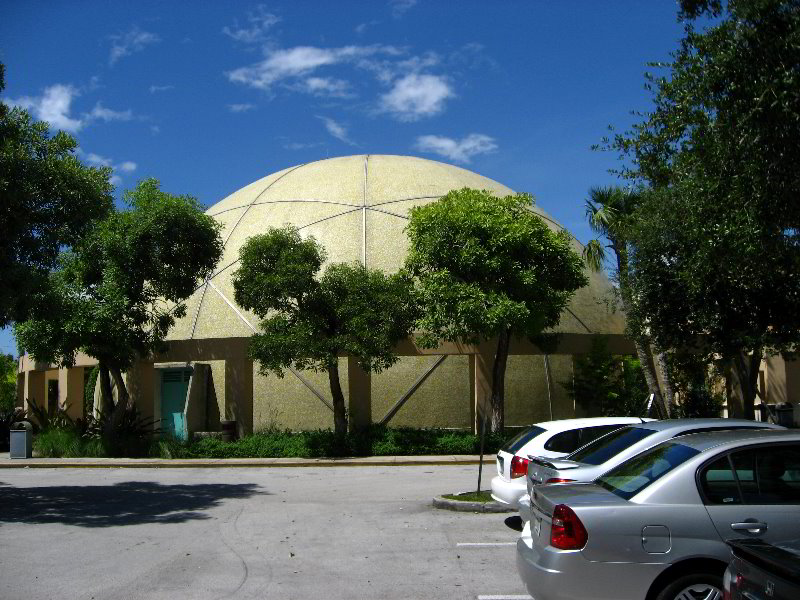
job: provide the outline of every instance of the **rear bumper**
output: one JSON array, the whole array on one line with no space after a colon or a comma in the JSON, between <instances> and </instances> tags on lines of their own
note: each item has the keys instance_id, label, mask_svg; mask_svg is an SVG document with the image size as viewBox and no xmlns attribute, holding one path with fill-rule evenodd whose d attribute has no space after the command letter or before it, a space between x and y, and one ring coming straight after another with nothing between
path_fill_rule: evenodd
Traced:
<instances>
[{"instance_id":1,"label":"rear bumper","mask_svg":"<svg viewBox=\"0 0 800 600\"><path fill-rule=\"evenodd\" d=\"M493 478L491 482L491 495L497 501L515 508L519 508L519 500L528 493L527 492L524 476L510 481L498 475Z\"/></svg>"},{"instance_id":2,"label":"rear bumper","mask_svg":"<svg viewBox=\"0 0 800 600\"><path fill-rule=\"evenodd\" d=\"M657 564L591 562L585 559L580 551L560 551L549 548L541 548L533 544L530 535L530 525L527 523L517 544L516 569L533 600L640 600L645 597L652 582L667 565Z\"/></svg>"}]
</instances>

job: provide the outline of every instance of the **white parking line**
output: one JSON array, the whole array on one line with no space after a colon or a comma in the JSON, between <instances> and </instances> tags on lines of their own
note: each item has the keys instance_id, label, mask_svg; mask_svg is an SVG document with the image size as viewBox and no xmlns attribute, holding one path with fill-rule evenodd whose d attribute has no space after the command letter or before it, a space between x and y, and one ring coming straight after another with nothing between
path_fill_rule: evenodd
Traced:
<instances>
[{"instance_id":1,"label":"white parking line","mask_svg":"<svg viewBox=\"0 0 800 600\"><path fill-rule=\"evenodd\" d=\"M516 542L497 542L495 543L457 543L457 547L491 547L512 546L516 546Z\"/></svg>"},{"instance_id":2,"label":"white parking line","mask_svg":"<svg viewBox=\"0 0 800 600\"><path fill-rule=\"evenodd\" d=\"M532 600L532 597L528 595L479 595L477 600Z\"/></svg>"}]
</instances>

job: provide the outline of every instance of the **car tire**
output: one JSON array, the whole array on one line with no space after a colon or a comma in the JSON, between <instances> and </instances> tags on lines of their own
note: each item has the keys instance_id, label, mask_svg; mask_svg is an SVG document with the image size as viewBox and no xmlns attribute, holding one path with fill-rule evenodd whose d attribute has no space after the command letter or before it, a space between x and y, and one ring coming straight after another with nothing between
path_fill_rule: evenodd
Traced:
<instances>
[{"instance_id":1,"label":"car tire","mask_svg":"<svg viewBox=\"0 0 800 600\"><path fill-rule=\"evenodd\" d=\"M723 584L721 575L709 573L691 573L678 578L660 591L654 600L721 600L723 597Z\"/></svg>"}]
</instances>

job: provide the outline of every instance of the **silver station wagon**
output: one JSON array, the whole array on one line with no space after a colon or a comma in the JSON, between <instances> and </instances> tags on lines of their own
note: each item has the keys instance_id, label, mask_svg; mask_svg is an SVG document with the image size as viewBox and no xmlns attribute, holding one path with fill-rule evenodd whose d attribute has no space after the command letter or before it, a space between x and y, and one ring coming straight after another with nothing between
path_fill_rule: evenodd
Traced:
<instances>
[{"instance_id":1,"label":"silver station wagon","mask_svg":"<svg viewBox=\"0 0 800 600\"><path fill-rule=\"evenodd\" d=\"M693 434L663 442L622 463L592 483L534 486L529 503L521 507L530 511L517 546L517 570L534 600L667 600L722 599L722 578L731 553L724 541L737 538L760 539L772 543L800 537L800 433L787 430L740 430Z\"/></svg>"}]
</instances>

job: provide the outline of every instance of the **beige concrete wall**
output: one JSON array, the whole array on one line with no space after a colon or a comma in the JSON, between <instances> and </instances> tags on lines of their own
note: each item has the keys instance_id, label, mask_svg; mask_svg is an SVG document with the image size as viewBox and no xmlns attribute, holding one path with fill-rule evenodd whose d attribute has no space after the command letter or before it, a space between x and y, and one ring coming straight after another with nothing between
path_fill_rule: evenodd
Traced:
<instances>
[{"instance_id":1,"label":"beige concrete wall","mask_svg":"<svg viewBox=\"0 0 800 600\"><path fill-rule=\"evenodd\" d=\"M389 426L438 427L470 428L471 397L469 362L469 356L462 355L448 357L425 381L407 401L388 424ZM374 422L379 422L389 410L436 361L440 357L433 355L427 356L404 356L391 368L379 374L372 374L372 413Z\"/></svg>"},{"instance_id":2,"label":"beige concrete wall","mask_svg":"<svg viewBox=\"0 0 800 600\"><path fill-rule=\"evenodd\" d=\"M210 431L216 431L220 430L220 420L224 417L225 411L225 360L211 360L203 362L209 365L209 377L207 393L207 426Z\"/></svg>"},{"instance_id":3,"label":"beige concrete wall","mask_svg":"<svg viewBox=\"0 0 800 600\"><path fill-rule=\"evenodd\" d=\"M260 374L256 365L254 376L253 422L255 432L273 426L294 430L307 429L333 429L333 412L292 372L286 370L283 379L273 374L265 375ZM304 378L325 398L328 403L333 403L327 372L301 371L300 375ZM348 370L346 358L339 358L339 375L346 402L348 401Z\"/></svg>"},{"instance_id":4,"label":"beige concrete wall","mask_svg":"<svg viewBox=\"0 0 800 600\"><path fill-rule=\"evenodd\" d=\"M572 360L570 356L556 355L548 357L550 381L549 392L545 366L544 355L530 355L526 356L509 356L506 375L505 402L505 426L521 426L552 419L573 418L575 414L574 404L562 384L572 379Z\"/></svg>"},{"instance_id":5,"label":"beige concrete wall","mask_svg":"<svg viewBox=\"0 0 800 600\"><path fill-rule=\"evenodd\" d=\"M67 415L73 419L83 418L84 384L84 367L67 368L59 369L58 373L59 389L59 403L62 408L66 408Z\"/></svg>"}]
</instances>

